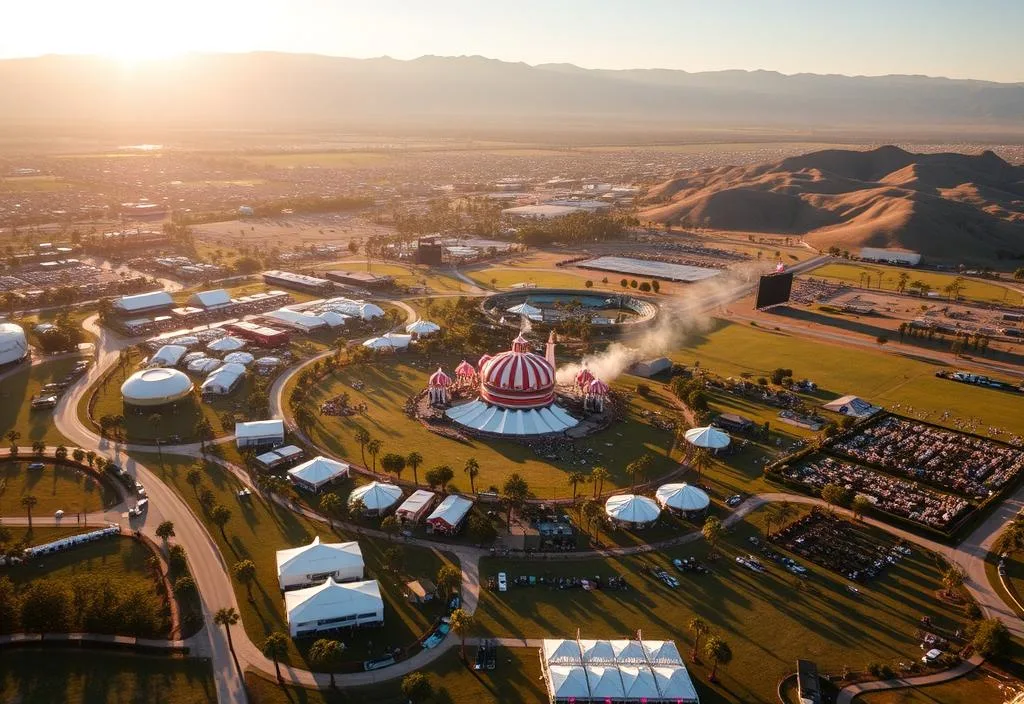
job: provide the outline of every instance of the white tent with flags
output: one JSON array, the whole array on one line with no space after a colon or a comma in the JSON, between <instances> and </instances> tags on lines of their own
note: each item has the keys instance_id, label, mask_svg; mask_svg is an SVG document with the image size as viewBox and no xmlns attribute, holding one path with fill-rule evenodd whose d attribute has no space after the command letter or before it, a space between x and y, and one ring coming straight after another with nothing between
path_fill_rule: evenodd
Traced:
<instances>
[{"instance_id":1,"label":"white tent with flags","mask_svg":"<svg viewBox=\"0 0 1024 704\"><path fill-rule=\"evenodd\" d=\"M611 496L606 502L605 510L608 517L619 522L643 526L656 520L660 513L660 508L651 498L630 494Z\"/></svg>"},{"instance_id":2,"label":"white tent with flags","mask_svg":"<svg viewBox=\"0 0 1024 704\"><path fill-rule=\"evenodd\" d=\"M686 512L703 511L709 506L710 500L708 494L697 487L684 483L669 483L658 488L656 492L656 500L663 508Z\"/></svg>"},{"instance_id":3,"label":"white tent with flags","mask_svg":"<svg viewBox=\"0 0 1024 704\"><path fill-rule=\"evenodd\" d=\"M690 429L686 431L684 436L687 442L699 448L712 449L721 449L727 447L731 441L729 435L725 432L717 428L709 426Z\"/></svg>"}]
</instances>

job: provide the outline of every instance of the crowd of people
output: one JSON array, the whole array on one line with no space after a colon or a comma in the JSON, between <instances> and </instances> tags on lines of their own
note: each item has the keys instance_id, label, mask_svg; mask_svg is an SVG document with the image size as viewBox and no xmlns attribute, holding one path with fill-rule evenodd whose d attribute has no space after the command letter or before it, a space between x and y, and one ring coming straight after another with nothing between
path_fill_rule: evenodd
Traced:
<instances>
[{"instance_id":1,"label":"crowd of people","mask_svg":"<svg viewBox=\"0 0 1024 704\"><path fill-rule=\"evenodd\" d=\"M820 491L827 484L837 485L857 494L863 495L879 509L938 530L945 530L969 510L969 503L961 497L945 494L922 486L912 481L890 476L866 467L845 462L829 457L820 457L796 465L784 467L781 472L783 477Z\"/></svg>"},{"instance_id":2,"label":"crowd of people","mask_svg":"<svg viewBox=\"0 0 1024 704\"><path fill-rule=\"evenodd\" d=\"M802 278L794 280L794 285L791 295L791 301L796 303L807 304L826 302L831 300L847 289L846 285L823 279Z\"/></svg>"},{"instance_id":3,"label":"crowd of people","mask_svg":"<svg viewBox=\"0 0 1024 704\"><path fill-rule=\"evenodd\" d=\"M788 550L830 570L837 572L854 581L864 581L878 576L884 569L910 553L910 549L903 545L887 545L873 539L850 522L816 507L810 513L773 534L770 539Z\"/></svg>"},{"instance_id":4,"label":"crowd of people","mask_svg":"<svg viewBox=\"0 0 1024 704\"><path fill-rule=\"evenodd\" d=\"M353 404L350 403L350 396L346 391L322 403L319 410L321 415L332 416L350 416L358 414L366 414L368 411L368 405L364 402Z\"/></svg>"},{"instance_id":5,"label":"crowd of people","mask_svg":"<svg viewBox=\"0 0 1024 704\"><path fill-rule=\"evenodd\" d=\"M984 498L1006 485L1024 468L1024 450L987 439L961 433L896 416L888 416L852 435L835 441L831 445L834 452L916 479L925 480L943 489L969 497Z\"/></svg>"}]
</instances>

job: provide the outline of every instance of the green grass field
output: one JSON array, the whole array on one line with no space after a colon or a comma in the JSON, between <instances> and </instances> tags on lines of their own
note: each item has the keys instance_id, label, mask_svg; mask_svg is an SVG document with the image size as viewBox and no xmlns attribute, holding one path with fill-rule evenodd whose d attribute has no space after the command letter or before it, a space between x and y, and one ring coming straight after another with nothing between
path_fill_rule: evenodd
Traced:
<instances>
[{"instance_id":1,"label":"green grass field","mask_svg":"<svg viewBox=\"0 0 1024 704\"><path fill-rule=\"evenodd\" d=\"M944 288L956 278L956 274L948 274L882 265L855 263L829 263L801 275L815 278L825 278L844 282L850 285L878 290L881 276L881 290L895 291L901 273L909 274L909 282L920 281L931 287L931 291L942 293ZM995 303L1003 303L1017 306L1024 304L1024 296L1018 291L998 283L969 279L964 279L965 286L960 295L963 299Z\"/></svg>"},{"instance_id":2,"label":"green grass field","mask_svg":"<svg viewBox=\"0 0 1024 704\"><path fill-rule=\"evenodd\" d=\"M340 541L356 539L339 531L333 535L326 525L312 522L274 504L269 504L256 494L245 500L237 498L236 493L242 484L216 464L206 464L204 486L214 492L217 502L228 507L233 514L223 533L206 516L193 490L185 481L186 472L192 465L191 459L175 456L165 456L162 471L159 458L154 454L139 454L138 459L159 473L164 481L173 487L203 520L229 566L242 559L251 559L257 564L257 581L253 588L253 601L249 600L245 588L236 583L235 588L243 623L250 638L257 643L262 643L268 633L275 631L288 632L283 599L280 593L276 573L276 550L309 543L318 534L322 540ZM385 604L385 622L383 628L361 630L351 637L346 634L338 636L348 647L346 659L360 660L379 655L385 646L402 647L409 645L426 631L438 614L439 602L422 606L410 604L402 594L405 582L418 578L433 578L442 564L451 561L448 556L431 550L402 546L401 578L384 570L384 552L393 543L359 537L368 576L379 580ZM302 655L313 641L306 640L290 647L290 659L293 664L306 666Z\"/></svg>"},{"instance_id":3,"label":"green grass field","mask_svg":"<svg viewBox=\"0 0 1024 704\"><path fill-rule=\"evenodd\" d=\"M38 545L53 541L57 539L90 531L90 528L74 524L74 520L72 517L72 525L63 527L49 526L34 526L32 530L25 526L4 526L7 538L5 545L13 546L22 544L26 547Z\"/></svg>"},{"instance_id":4,"label":"green grass field","mask_svg":"<svg viewBox=\"0 0 1024 704\"><path fill-rule=\"evenodd\" d=\"M948 683L921 688L905 689L861 695L855 699L855 704L975 704L981 702L1002 702L1013 697L1008 691L1003 691L996 680L982 673L973 673Z\"/></svg>"},{"instance_id":5,"label":"green grass field","mask_svg":"<svg viewBox=\"0 0 1024 704\"><path fill-rule=\"evenodd\" d=\"M419 471L419 479L423 481L425 469L446 463L455 470L454 488L469 490L469 481L462 471L467 459L474 457L480 464L480 473L476 480L477 490L494 485L500 487L508 474L519 471L539 498L568 497L572 492L565 476L572 469L587 472L596 464L604 464L611 472L614 480L605 489L628 485L624 466L647 451L655 460L648 477L658 477L678 464L666 456L673 443L672 434L643 422L637 415L642 408L657 408L670 411L667 400L658 392L648 400L637 398L631 403L629 419L575 443L578 447L592 449L585 464L567 464L549 461L526 447L512 441L474 440L464 443L428 432L417 420L405 416L404 404L407 397L425 387L427 377L438 365L411 357L400 357L363 365L349 366L317 384L307 402L315 413L321 402L347 392L353 404L365 402L369 409L365 416L342 417L317 415L309 436L317 445L340 457L363 464L355 433L361 427L383 442L382 456L392 451L405 455L415 449L423 455L425 461ZM444 367L451 370L457 360L445 360ZM284 392L288 396L298 379L291 381ZM364 384L360 391L351 385L358 380ZM412 476L408 468L404 476Z\"/></svg>"},{"instance_id":6,"label":"green grass field","mask_svg":"<svg viewBox=\"0 0 1024 704\"><path fill-rule=\"evenodd\" d=\"M5 650L0 662L0 700L25 704L50 704L54 702L71 704L217 704L216 689L212 668L207 660L132 655L96 650L80 649L63 651L48 649Z\"/></svg>"},{"instance_id":7,"label":"green grass field","mask_svg":"<svg viewBox=\"0 0 1024 704\"><path fill-rule=\"evenodd\" d=\"M25 515L25 510L20 503L23 496L34 495L39 500L33 511L34 516L47 516L57 509L63 509L73 522L76 511L89 512L110 508L116 504L118 495L110 485L89 474L67 466L48 464L41 470L28 470L27 466L34 458L26 456L22 461L0 463L0 515Z\"/></svg>"},{"instance_id":8,"label":"green grass field","mask_svg":"<svg viewBox=\"0 0 1024 704\"><path fill-rule=\"evenodd\" d=\"M44 362L30 367L24 366L8 373L0 382L0 436L13 429L21 433L19 444L30 445L38 439L51 444L61 443L65 440L54 427L51 409L33 411L28 402L45 384L59 380L71 372L78 360L71 358Z\"/></svg>"},{"instance_id":9,"label":"green grass field","mask_svg":"<svg viewBox=\"0 0 1024 704\"><path fill-rule=\"evenodd\" d=\"M618 281L620 277L616 277L612 274L604 274L600 272L595 272L590 276L580 276L573 273L558 271L539 271L530 269L494 267L466 272L468 276L483 286L490 288L507 289L517 284L522 283L532 284L540 288L562 288L583 289L587 279L594 281L595 287L608 288L618 287ZM604 284L600 282L607 275L610 284ZM496 283L491 282L496 279Z\"/></svg>"},{"instance_id":10,"label":"green grass field","mask_svg":"<svg viewBox=\"0 0 1024 704\"><path fill-rule=\"evenodd\" d=\"M390 262L370 261L369 272L378 275L392 276L398 285L414 288L426 286L428 290L438 293L451 293L466 290L468 286L442 268L406 265ZM367 272L367 265L365 259L359 257L351 261L341 261L328 268L341 271Z\"/></svg>"},{"instance_id":11,"label":"green grass field","mask_svg":"<svg viewBox=\"0 0 1024 704\"><path fill-rule=\"evenodd\" d=\"M996 426L1015 434L1024 434L1024 414L1020 413L1020 398L1013 394L964 385L950 390L951 382L934 377L934 372L943 367L907 357L809 340L788 333L716 320L708 332L691 335L681 348L669 355L676 361L689 366L698 360L701 366L723 376L738 376L746 371L755 377L769 374L773 368L791 368L796 379L808 378L818 383L820 402L845 394L855 394L873 403L888 406L897 403L930 413L928 420L942 424L941 414L945 411L959 419L978 418L979 433L984 433L989 426Z\"/></svg>"},{"instance_id":12,"label":"green grass field","mask_svg":"<svg viewBox=\"0 0 1024 704\"><path fill-rule=\"evenodd\" d=\"M24 585L34 579L49 577L62 579L81 574L94 573L112 577L120 581L138 581L155 586L153 575L145 563L152 553L140 542L130 537L107 538L86 544L67 551L46 556L21 565L8 568L4 571L16 585Z\"/></svg>"},{"instance_id":13,"label":"green grass field","mask_svg":"<svg viewBox=\"0 0 1024 704\"><path fill-rule=\"evenodd\" d=\"M800 580L767 560L768 573L761 575L744 569L732 559L751 550L747 537L760 533L762 521L756 513L737 525L719 546L724 555L712 563L712 575L693 575L674 572L670 559L693 554L704 560L708 549L704 541L639 557L603 560L515 561L488 558L481 565L482 580L500 571L514 575L583 576L625 575L631 587L625 591L553 590L545 586L511 587L507 593L483 592L476 616L482 633L511 637L571 637L579 630L582 638L624 637L640 628L645 639L672 638L684 653L694 645L687 625L694 614L702 617L731 645L733 661L719 672L720 684L709 685L706 665L689 665L703 702L774 702L777 680L793 671L797 657L813 659L824 673L863 669L872 661L893 663L921 657L915 637L919 618L926 613L942 628L962 625L962 618L938 603L933 594L939 587L941 568L932 557L918 550L871 583L860 585L861 596L852 595L839 575L808 563L811 574L803 588L796 588ZM675 573L682 585L673 591L643 569L654 562Z\"/></svg>"},{"instance_id":14,"label":"green grass field","mask_svg":"<svg viewBox=\"0 0 1024 704\"><path fill-rule=\"evenodd\" d=\"M504 648L499 651L495 670L478 673L467 668L459 658L457 649L449 652L433 663L426 672L434 688L436 704L521 704L545 701L546 691L541 675L538 650L525 648ZM257 675L247 674L246 680L252 704L334 704L368 702L379 704L406 704L407 700L401 693L401 679L390 680L377 685L341 689L336 692L291 687L281 688L276 683ZM467 647L467 656L473 658L473 650Z\"/></svg>"}]
</instances>

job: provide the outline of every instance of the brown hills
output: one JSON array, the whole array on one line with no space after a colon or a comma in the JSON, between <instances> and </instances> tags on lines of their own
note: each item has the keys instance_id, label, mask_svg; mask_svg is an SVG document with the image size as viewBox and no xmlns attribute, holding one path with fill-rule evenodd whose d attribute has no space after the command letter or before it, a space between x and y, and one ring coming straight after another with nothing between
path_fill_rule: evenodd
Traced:
<instances>
[{"instance_id":1,"label":"brown hills","mask_svg":"<svg viewBox=\"0 0 1024 704\"><path fill-rule=\"evenodd\" d=\"M853 251L863 246L907 248L934 258L967 263L1024 257L1024 167L1011 165L990 151L975 155L953 153L913 154L891 145L869 151L825 150L749 167L721 167L679 176L651 188L644 199L641 220L747 232L761 232L803 236L806 242L820 248L835 246Z\"/></svg>"}]
</instances>

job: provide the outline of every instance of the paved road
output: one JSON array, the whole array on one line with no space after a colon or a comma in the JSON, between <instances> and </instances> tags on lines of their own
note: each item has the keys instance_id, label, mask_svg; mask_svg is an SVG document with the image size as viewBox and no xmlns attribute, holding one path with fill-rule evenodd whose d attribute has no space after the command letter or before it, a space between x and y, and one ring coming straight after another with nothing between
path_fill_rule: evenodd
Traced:
<instances>
[{"instance_id":1,"label":"paved road","mask_svg":"<svg viewBox=\"0 0 1024 704\"><path fill-rule=\"evenodd\" d=\"M877 691L915 687L922 687L938 684L956 679L972 671L982 664L984 660L981 656L975 655L970 658L949 669L937 673L912 677L856 683L843 688L837 698L837 704L851 704L857 696L864 693Z\"/></svg>"}]
</instances>

